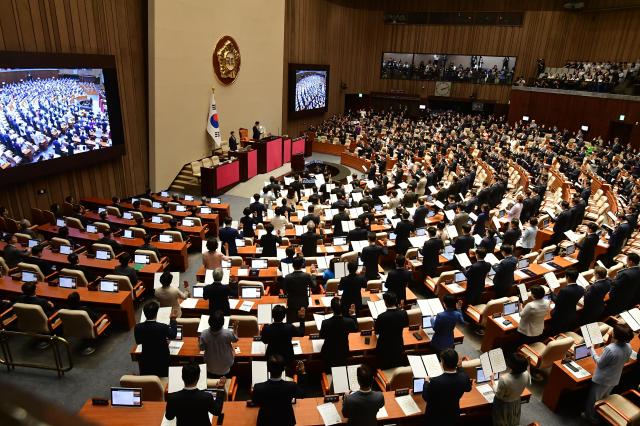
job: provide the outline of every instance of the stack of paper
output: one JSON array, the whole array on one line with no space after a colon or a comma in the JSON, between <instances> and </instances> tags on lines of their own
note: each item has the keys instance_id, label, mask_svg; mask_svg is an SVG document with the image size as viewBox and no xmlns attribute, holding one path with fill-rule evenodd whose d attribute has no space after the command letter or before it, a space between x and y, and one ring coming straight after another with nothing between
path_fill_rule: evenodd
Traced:
<instances>
[{"instance_id":1,"label":"stack of paper","mask_svg":"<svg viewBox=\"0 0 640 426\"><path fill-rule=\"evenodd\" d=\"M325 426L335 425L342 423L342 419L340 415L337 410L336 406L332 403L323 403L325 404L318 405L317 409L321 416Z\"/></svg>"},{"instance_id":2,"label":"stack of paper","mask_svg":"<svg viewBox=\"0 0 640 426\"><path fill-rule=\"evenodd\" d=\"M581 333L585 343L587 347L594 347L597 345L604 343L603 337L600 329L597 323L594 322L581 326Z\"/></svg>"},{"instance_id":3,"label":"stack of paper","mask_svg":"<svg viewBox=\"0 0 640 426\"><path fill-rule=\"evenodd\" d=\"M483 353L480 357L481 364L485 377L492 377L496 373L501 373L507 369L506 363L503 352L501 348L497 348L487 352Z\"/></svg>"},{"instance_id":4,"label":"stack of paper","mask_svg":"<svg viewBox=\"0 0 640 426\"><path fill-rule=\"evenodd\" d=\"M266 361L252 361L251 367L252 377L252 387L257 383L267 382L268 378L267 363Z\"/></svg>"},{"instance_id":5,"label":"stack of paper","mask_svg":"<svg viewBox=\"0 0 640 426\"><path fill-rule=\"evenodd\" d=\"M640 310L637 308L633 308L632 310L626 311L621 312L620 315L627 325L636 333L640 328Z\"/></svg>"},{"instance_id":6,"label":"stack of paper","mask_svg":"<svg viewBox=\"0 0 640 426\"><path fill-rule=\"evenodd\" d=\"M411 395L403 395L405 396L395 397L396 402L400 407L406 417L407 416L417 414L421 412L420 408L418 406Z\"/></svg>"},{"instance_id":7,"label":"stack of paper","mask_svg":"<svg viewBox=\"0 0 640 426\"><path fill-rule=\"evenodd\" d=\"M417 378L434 377L439 376L444 373L438 360L437 355L433 354L429 355L415 356L409 355L408 358L411 368L412 368L413 376Z\"/></svg>"},{"instance_id":8,"label":"stack of paper","mask_svg":"<svg viewBox=\"0 0 640 426\"><path fill-rule=\"evenodd\" d=\"M373 319L377 319L378 316L383 313L387 310L386 306L383 300L379 300L374 302L370 301L367 301L367 303Z\"/></svg>"},{"instance_id":9,"label":"stack of paper","mask_svg":"<svg viewBox=\"0 0 640 426\"><path fill-rule=\"evenodd\" d=\"M350 365L348 366L340 366L331 368L334 393L344 393L350 391L356 391L360 389L357 379L357 369L360 365Z\"/></svg>"}]
</instances>

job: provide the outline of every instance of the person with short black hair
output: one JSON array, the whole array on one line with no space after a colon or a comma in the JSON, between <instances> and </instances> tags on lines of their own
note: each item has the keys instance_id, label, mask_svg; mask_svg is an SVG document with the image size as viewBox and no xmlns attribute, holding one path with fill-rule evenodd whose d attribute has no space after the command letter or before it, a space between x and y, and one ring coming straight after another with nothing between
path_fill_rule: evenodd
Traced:
<instances>
[{"instance_id":1,"label":"person with short black hair","mask_svg":"<svg viewBox=\"0 0 640 426\"><path fill-rule=\"evenodd\" d=\"M129 263L132 257L127 253L123 253L118 257L119 265L114 268L114 273L118 275L127 276L132 286L136 286L138 279L137 273L134 268L129 266Z\"/></svg>"},{"instance_id":2,"label":"person with short black hair","mask_svg":"<svg viewBox=\"0 0 640 426\"><path fill-rule=\"evenodd\" d=\"M205 286L203 290L203 299L209 301L209 315L213 315L217 311L222 311L224 315L229 316L231 311L229 302L229 298L231 295L231 290L229 285L222 284L223 272L222 268L213 269L212 276L213 282L210 284Z\"/></svg>"},{"instance_id":3,"label":"person with short black hair","mask_svg":"<svg viewBox=\"0 0 640 426\"><path fill-rule=\"evenodd\" d=\"M155 253L158 260L160 261L162 258L162 256L158 248L153 245L152 244L152 235L150 234L145 234L143 238L144 242L144 244L138 249L143 250L151 251Z\"/></svg>"},{"instance_id":4,"label":"person with short black hair","mask_svg":"<svg viewBox=\"0 0 640 426\"><path fill-rule=\"evenodd\" d=\"M451 294L446 294L443 299L445 310L437 314L433 323L434 334L431 338L431 348L437 353L445 349L454 347L454 332L456 324L465 324L461 310L462 306L462 300L456 300L455 296Z\"/></svg>"},{"instance_id":5,"label":"person with short black hair","mask_svg":"<svg viewBox=\"0 0 640 426\"><path fill-rule=\"evenodd\" d=\"M464 370L458 368L458 364L459 358L457 352L453 349L449 348L441 352L439 356L442 368L444 372L442 375L432 378L426 377L423 389L422 396L427 404L425 415L425 424L442 425L453 425L457 423L460 413L460 407L459 402L464 393L471 391L472 387L471 380Z\"/></svg>"},{"instance_id":6,"label":"person with short black hair","mask_svg":"<svg viewBox=\"0 0 640 426\"><path fill-rule=\"evenodd\" d=\"M613 326L613 331L612 342L605 347L603 352L599 356L596 351L592 351L592 356L596 364L596 368L593 375L584 413L581 416L594 424L599 420L595 410L595 403L599 400L603 399L609 395L613 389L620 381L624 366L629 360L633 351L629 343L633 339L634 335L630 327L626 324L619 322Z\"/></svg>"},{"instance_id":7,"label":"person with short black hair","mask_svg":"<svg viewBox=\"0 0 640 426\"><path fill-rule=\"evenodd\" d=\"M224 327L225 317L223 312L218 310L211 314L208 321L209 327L200 334L199 341L200 350L204 351L204 359L206 363L208 377L213 378L219 378L228 374L234 362L235 351L232 344L238 341L237 332L238 323L234 321L233 330Z\"/></svg>"},{"instance_id":8,"label":"person with short black hair","mask_svg":"<svg viewBox=\"0 0 640 426\"><path fill-rule=\"evenodd\" d=\"M189 293L185 290L188 286L188 281L184 281L185 291L181 291L177 286L171 286L173 279L172 273L165 269L160 275L159 280L161 287L154 289L154 295L161 307L171 307L176 317L181 317L181 302L189 297Z\"/></svg>"},{"instance_id":9,"label":"person with short black hair","mask_svg":"<svg viewBox=\"0 0 640 426\"><path fill-rule=\"evenodd\" d=\"M89 316L91 320L95 322L100 316L99 314L90 307L81 303L80 295L77 291L73 291L72 293L67 296L67 304L66 308L72 310L78 310L85 311Z\"/></svg>"},{"instance_id":10,"label":"person with short black hair","mask_svg":"<svg viewBox=\"0 0 640 426\"><path fill-rule=\"evenodd\" d=\"M567 285L561 288L556 295L552 294L555 304L555 306L551 313L551 328L555 334L571 330L577 325L577 304L584 294L584 288L577 284L578 271L574 268L568 268L565 273Z\"/></svg>"},{"instance_id":11,"label":"person with short black hair","mask_svg":"<svg viewBox=\"0 0 640 426\"><path fill-rule=\"evenodd\" d=\"M277 257L277 246L282 244L282 239L280 235L273 235L274 227L271 223L267 223L265 226L266 233L261 236L259 240L259 244L262 248L262 252L261 257Z\"/></svg>"},{"instance_id":12,"label":"person with short black hair","mask_svg":"<svg viewBox=\"0 0 640 426\"><path fill-rule=\"evenodd\" d=\"M589 231L576 245L577 250L578 249L576 269L580 272L583 272L589 269L594 258L596 249L600 238L597 233L599 226L594 222L590 222L587 226Z\"/></svg>"},{"instance_id":13,"label":"person with short black hair","mask_svg":"<svg viewBox=\"0 0 640 426\"><path fill-rule=\"evenodd\" d=\"M403 334L403 329L409 326L409 319L406 311L398 309L397 302L397 296L392 292L387 291L383 295L383 299L385 303L387 310L377 317L374 324L375 332L378 336L376 347L376 351L379 367L383 369L394 368L404 364L406 360L404 347Z\"/></svg>"},{"instance_id":14,"label":"person with short black hair","mask_svg":"<svg viewBox=\"0 0 640 426\"><path fill-rule=\"evenodd\" d=\"M521 395L525 388L530 384L531 380L528 370L529 364L528 360L522 355L518 353L514 353L506 357L508 371L501 373L497 383L491 377L491 385L495 393L494 400L492 406L492 420L494 426L512 426L520 424L521 408Z\"/></svg>"},{"instance_id":15,"label":"person with short black hair","mask_svg":"<svg viewBox=\"0 0 640 426\"><path fill-rule=\"evenodd\" d=\"M182 390L168 394L166 407L165 418L169 420L177 419L176 426L211 426L211 421L208 414L217 415L218 406L210 393L197 388L200 375L200 367L195 364L187 364L182 367L182 379L185 385Z\"/></svg>"},{"instance_id":16,"label":"person with short black hair","mask_svg":"<svg viewBox=\"0 0 640 426\"><path fill-rule=\"evenodd\" d=\"M605 310L605 298L611 288L611 281L608 277L608 270L598 265L594 269L595 281L585 289L583 305L583 309L581 310L580 321L581 324L586 324L599 321L603 317Z\"/></svg>"},{"instance_id":17,"label":"person with short black hair","mask_svg":"<svg viewBox=\"0 0 640 426\"><path fill-rule=\"evenodd\" d=\"M295 321L297 313L301 308L307 308L309 305L309 293L317 287L316 282L313 276L303 270L307 261L302 257L294 257L292 263L294 271L284 277L282 284L282 288L287 296L287 322L292 323Z\"/></svg>"},{"instance_id":18,"label":"person with short black hair","mask_svg":"<svg viewBox=\"0 0 640 426\"><path fill-rule=\"evenodd\" d=\"M366 288L366 279L362 276L357 274L358 266L357 260L347 264L348 275L341 278L338 289L343 292L341 300L343 308L343 314L348 315L348 310L351 305L354 305L356 310L356 316L362 306L361 288L362 289Z\"/></svg>"},{"instance_id":19,"label":"person with short black hair","mask_svg":"<svg viewBox=\"0 0 640 426\"><path fill-rule=\"evenodd\" d=\"M493 265L495 273L493 280L495 293L497 298L508 296L511 294L514 283L514 273L517 267L517 260L513 255L513 246L504 244L501 247L501 251L503 255L503 259L497 264Z\"/></svg>"},{"instance_id":20,"label":"person with short black hair","mask_svg":"<svg viewBox=\"0 0 640 426\"><path fill-rule=\"evenodd\" d=\"M123 252L123 246L114 239L113 238L111 229L104 229L102 232L103 236L95 242L103 245L104 244L110 246L116 255L117 255Z\"/></svg>"},{"instance_id":21,"label":"person with short black hair","mask_svg":"<svg viewBox=\"0 0 640 426\"><path fill-rule=\"evenodd\" d=\"M375 232L370 232L368 235L368 239L369 245L364 247L361 252L360 257L363 263L366 280L374 280L378 278L378 269L380 257L388 255L388 251L386 246L377 245L377 238Z\"/></svg>"},{"instance_id":22,"label":"person with short black hair","mask_svg":"<svg viewBox=\"0 0 640 426\"><path fill-rule=\"evenodd\" d=\"M425 275L432 278L437 276L437 269L439 265L439 257L444 248L443 240L437 237L437 229L431 225L427 230L428 238L424 243L420 253L423 255L423 268Z\"/></svg>"},{"instance_id":23,"label":"person with short black hair","mask_svg":"<svg viewBox=\"0 0 640 426\"><path fill-rule=\"evenodd\" d=\"M296 327L292 324L283 322L287 313L287 309L281 305L275 305L272 310L273 323L264 325L261 332L262 340L267 346L266 355L268 357L272 355L281 355L288 365L294 358L294 354L292 342L292 337L300 337L304 336L305 324L304 320L305 316L305 308L300 308L297 313L297 317L300 326ZM294 320L289 318L290 323Z\"/></svg>"},{"instance_id":24,"label":"person with short black hair","mask_svg":"<svg viewBox=\"0 0 640 426\"><path fill-rule=\"evenodd\" d=\"M51 263L42 258L43 246L44 245L38 244L31 248L31 257L25 259L26 264L27 263L33 264L38 266L45 277L49 276L53 272L53 268Z\"/></svg>"},{"instance_id":25,"label":"person with short black hair","mask_svg":"<svg viewBox=\"0 0 640 426\"><path fill-rule=\"evenodd\" d=\"M358 326L355 314L355 305L347 306L348 314L343 316L343 307L340 298L334 297L331 301L332 317L322 321L320 332L320 338L325 340L321 350L321 355L328 369L334 366L342 366L347 364L347 360L349 353L349 334L358 331Z\"/></svg>"},{"instance_id":26,"label":"person with short black hair","mask_svg":"<svg viewBox=\"0 0 640 426\"><path fill-rule=\"evenodd\" d=\"M228 256L237 256L238 252L237 250L236 239L240 239L240 234L236 228L232 228L232 220L231 216L227 216L224 220L224 226L218 230L218 237L222 245L225 249Z\"/></svg>"},{"instance_id":27,"label":"person with short black hair","mask_svg":"<svg viewBox=\"0 0 640 426\"><path fill-rule=\"evenodd\" d=\"M362 363L357 369L357 378L360 390L344 396L342 408L342 415L348 419L347 425L358 426L362 426L377 425L377 413L385 404L384 396L381 392L372 390L373 378L373 374L371 368Z\"/></svg>"},{"instance_id":28,"label":"person with short black hair","mask_svg":"<svg viewBox=\"0 0 640 426\"><path fill-rule=\"evenodd\" d=\"M627 261L626 268L618 272L615 278L611 284L611 289L609 293L609 299L607 305L607 310L610 315L617 314L626 309L628 309L637 303L640 298L640 267L639 269L640 256L634 252L627 253Z\"/></svg>"},{"instance_id":29,"label":"person with short black hair","mask_svg":"<svg viewBox=\"0 0 640 426\"><path fill-rule=\"evenodd\" d=\"M476 261L469 266L464 273L467 283L464 297L466 305L476 305L480 303L482 294L484 293L486 277L491 268L490 263L484 260L486 255L486 249L480 247L476 249Z\"/></svg>"},{"instance_id":30,"label":"person with short black hair","mask_svg":"<svg viewBox=\"0 0 640 426\"><path fill-rule=\"evenodd\" d=\"M387 290L395 293L401 306L404 306L407 299L406 294L406 289L412 281L412 273L406 266L406 259L404 255L398 254L395 260L395 268L388 272L386 283Z\"/></svg>"},{"instance_id":31,"label":"person with short black hair","mask_svg":"<svg viewBox=\"0 0 640 426\"><path fill-rule=\"evenodd\" d=\"M139 362L140 375L155 375L159 377L168 377L170 357L168 341L175 338L177 333L177 324L172 314L169 325L164 324L156 321L157 314L160 306L157 302L152 301L143 306L143 311L146 317L145 321L137 324L134 329L134 336L136 344L142 345Z\"/></svg>"},{"instance_id":32,"label":"person with short black hair","mask_svg":"<svg viewBox=\"0 0 640 426\"><path fill-rule=\"evenodd\" d=\"M22 284L21 288L22 294L16 298L16 303L20 303L37 305L41 307L48 318L54 313L54 307L53 303L49 301L44 298L36 296L36 290L37 286L35 282L27 282Z\"/></svg>"}]
</instances>

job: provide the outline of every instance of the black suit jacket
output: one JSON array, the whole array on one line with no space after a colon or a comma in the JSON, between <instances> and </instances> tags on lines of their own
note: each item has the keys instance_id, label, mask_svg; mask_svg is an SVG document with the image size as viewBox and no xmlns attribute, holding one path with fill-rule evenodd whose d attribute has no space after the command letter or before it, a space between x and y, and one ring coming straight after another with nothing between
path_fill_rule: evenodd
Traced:
<instances>
[{"instance_id":1,"label":"black suit jacket","mask_svg":"<svg viewBox=\"0 0 640 426\"><path fill-rule=\"evenodd\" d=\"M290 382L282 380L268 380L267 382L257 383L254 387L252 395L252 399L255 404L260 407L257 420L257 426L271 426L275 425L292 426L296 424L295 416L291 402L293 398L302 398L304 395L303 389L294 382Z\"/></svg>"},{"instance_id":2,"label":"black suit jacket","mask_svg":"<svg viewBox=\"0 0 640 426\"><path fill-rule=\"evenodd\" d=\"M386 247L384 247L377 245L370 245L363 248L360 256L362 260L365 271L365 277L369 280L376 279L378 276L378 267L379 257L387 255L388 251Z\"/></svg>"},{"instance_id":3,"label":"black suit jacket","mask_svg":"<svg viewBox=\"0 0 640 426\"><path fill-rule=\"evenodd\" d=\"M134 286L137 284L138 278L136 270L134 268L127 266L123 267L119 265L114 268L114 273L118 275L122 275L128 277L132 286Z\"/></svg>"},{"instance_id":4,"label":"black suit jacket","mask_svg":"<svg viewBox=\"0 0 640 426\"><path fill-rule=\"evenodd\" d=\"M424 227L425 225L425 220L426 216L428 213L428 208L423 205L417 208L414 214L413 219L415 227Z\"/></svg>"},{"instance_id":5,"label":"black suit jacket","mask_svg":"<svg viewBox=\"0 0 640 426\"><path fill-rule=\"evenodd\" d=\"M167 400L165 416L169 421L177 417L177 426L210 426L211 422L207 413L217 414L215 401L210 393L198 389L188 390L184 389L177 392L171 393L167 395Z\"/></svg>"},{"instance_id":6,"label":"black suit jacket","mask_svg":"<svg viewBox=\"0 0 640 426\"><path fill-rule=\"evenodd\" d=\"M455 250L455 254L461 254L463 253L468 255L470 250L474 247L475 241L474 243L474 238L470 235L460 235L456 240L453 245Z\"/></svg>"},{"instance_id":7,"label":"black suit jacket","mask_svg":"<svg viewBox=\"0 0 640 426\"><path fill-rule=\"evenodd\" d=\"M367 240L368 231L364 228L356 228L348 232L347 239L349 242L354 241L363 241Z\"/></svg>"},{"instance_id":8,"label":"black suit jacket","mask_svg":"<svg viewBox=\"0 0 640 426\"><path fill-rule=\"evenodd\" d=\"M437 268L439 264L439 257L440 253L444 248L444 244L440 238L434 237L427 240L424 244L422 249L423 261L423 267L425 274L431 277L435 277L437 273Z\"/></svg>"},{"instance_id":9,"label":"black suit jacket","mask_svg":"<svg viewBox=\"0 0 640 426\"><path fill-rule=\"evenodd\" d=\"M634 267L621 270L617 275L611 286L608 304L608 312L611 314L617 314L626 309L628 309L636 303L640 295L640 286L640 267Z\"/></svg>"},{"instance_id":10,"label":"black suit jacket","mask_svg":"<svg viewBox=\"0 0 640 426\"><path fill-rule=\"evenodd\" d=\"M168 340L175 338L177 333L177 323L173 319L169 325L164 324L154 321L148 320L138 324L134 327L134 335L136 344L142 344L142 350L139 363L140 375L156 375L160 377L168 377L170 355L169 351Z\"/></svg>"},{"instance_id":11,"label":"black suit jacket","mask_svg":"<svg viewBox=\"0 0 640 426\"><path fill-rule=\"evenodd\" d=\"M260 237L260 245L262 248L262 252L261 257L277 257L277 245L282 243L282 240L280 236L275 235L267 233Z\"/></svg>"},{"instance_id":12,"label":"black suit jacket","mask_svg":"<svg viewBox=\"0 0 640 426\"><path fill-rule=\"evenodd\" d=\"M346 314L351 304L355 304L357 312L361 308L362 304L361 289L366 288L366 279L362 276L351 274L340 279L339 290L343 291L341 298L344 313Z\"/></svg>"},{"instance_id":13,"label":"black suit jacket","mask_svg":"<svg viewBox=\"0 0 640 426\"><path fill-rule=\"evenodd\" d=\"M551 314L551 318L553 330L558 332L570 330L575 326L576 320L576 307L578 302L584 294L585 290L580 286L576 284L570 284L565 287L560 289L555 297L555 307Z\"/></svg>"},{"instance_id":14,"label":"black suit jacket","mask_svg":"<svg viewBox=\"0 0 640 426\"><path fill-rule=\"evenodd\" d=\"M215 311L219 310L223 312L226 316L230 315L230 311L229 298L231 294L230 288L228 285L224 285L220 282L215 282L204 287L203 292L203 299L209 301L209 314L213 315Z\"/></svg>"},{"instance_id":15,"label":"black suit jacket","mask_svg":"<svg viewBox=\"0 0 640 426\"><path fill-rule=\"evenodd\" d=\"M315 288L315 282L311 275L301 270L298 271L294 271L286 276L283 280L282 287L287 295L287 306L289 312L297 312L302 307L308 307L309 302L308 297L308 288ZM292 323L295 318L289 318L288 321Z\"/></svg>"},{"instance_id":16,"label":"black suit jacket","mask_svg":"<svg viewBox=\"0 0 640 426\"><path fill-rule=\"evenodd\" d=\"M375 322L375 331L378 336L376 350L378 361L380 368L385 369L397 367L404 364L405 359L404 355L403 332L404 327L408 327L409 323L407 312L399 309L390 309L379 315Z\"/></svg>"},{"instance_id":17,"label":"black suit jacket","mask_svg":"<svg viewBox=\"0 0 640 426\"><path fill-rule=\"evenodd\" d=\"M317 256L317 241L322 239L322 236L313 232L306 232L301 235L300 239L302 244L302 252L304 256L309 257L313 257Z\"/></svg>"},{"instance_id":18,"label":"black suit jacket","mask_svg":"<svg viewBox=\"0 0 640 426\"><path fill-rule=\"evenodd\" d=\"M514 272L517 266L517 260L514 256L510 256L503 259L497 264L492 267L496 272L493 280L495 292L497 297L503 297L508 295L514 282Z\"/></svg>"},{"instance_id":19,"label":"black suit jacket","mask_svg":"<svg viewBox=\"0 0 640 426\"><path fill-rule=\"evenodd\" d=\"M608 277L598 281L587 287L584 294L584 304L581 315L581 323L585 324L598 321L605 311L605 303L604 299L611 287L611 281Z\"/></svg>"},{"instance_id":20,"label":"black suit jacket","mask_svg":"<svg viewBox=\"0 0 640 426\"><path fill-rule=\"evenodd\" d=\"M353 318L340 315L324 320L321 327L320 334L320 338L324 340L321 352L322 357L328 367L346 365L349 352L349 333L358 331L357 321Z\"/></svg>"},{"instance_id":21,"label":"black suit jacket","mask_svg":"<svg viewBox=\"0 0 640 426\"><path fill-rule=\"evenodd\" d=\"M598 235L594 233L586 235L585 239L578 245L579 251L577 257L578 262L577 269L581 272L588 269L595 256L595 252L599 239Z\"/></svg>"},{"instance_id":22,"label":"black suit jacket","mask_svg":"<svg viewBox=\"0 0 640 426\"><path fill-rule=\"evenodd\" d=\"M228 252L229 256L236 256L237 252L236 239L240 236L237 229L225 226L219 229L218 235L220 240L222 250L224 251L224 244L228 243L229 247Z\"/></svg>"},{"instance_id":23,"label":"black suit jacket","mask_svg":"<svg viewBox=\"0 0 640 426\"><path fill-rule=\"evenodd\" d=\"M303 336L305 327L304 321L301 321L298 327L288 323L274 323L265 325L261 331L262 341L267 345L266 356L267 360L270 355L278 354L283 356L287 364L292 361L294 356L292 342L291 343L292 337Z\"/></svg>"},{"instance_id":24,"label":"black suit jacket","mask_svg":"<svg viewBox=\"0 0 640 426\"><path fill-rule=\"evenodd\" d=\"M491 265L487 262L483 260L479 260L468 267L465 274L467 282L465 297L467 303L473 305L478 304L485 287L485 280L487 275L491 268Z\"/></svg>"},{"instance_id":25,"label":"black suit jacket","mask_svg":"<svg viewBox=\"0 0 640 426\"><path fill-rule=\"evenodd\" d=\"M392 292L396 294L398 301L402 300L406 300L406 289L412 279L412 272L406 269L394 269L389 271L386 282L387 290Z\"/></svg>"},{"instance_id":26,"label":"black suit jacket","mask_svg":"<svg viewBox=\"0 0 640 426\"><path fill-rule=\"evenodd\" d=\"M16 298L16 303L31 304L37 305L41 307L48 318L54 313L54 307L50 306L47 300L43 298L36 296L29 296L22 294Z\"/></svg>"},{"instance_id":27,"label":"black suit jacket","mask_svg":"<svg viewBox=\"0 0 640 426\"><path fill-rule=\"evenodd\" d=\"M45 275L45 277L51 274L53 270L52 269L52 264L47 261L41 258L32 256L28 258L24 259L24 262L36 265L40 268L41 272Z\"/></svg>"},{"instance_id":28,"label":"black suit jacket","mask_svg":"<svg viewBox=\"0 0 640 426\"><path fill-rule=\"evenodd\" d=\"M258 127L257 126L253 126L252 131L252 139L257 141L260 140L260 135L261 133Z\"/></svg>"},{"instance_id":29,"label":"black suit jacket","mask_svg":"<svg viewBox=\"0 0 640 426\"><path fill-rule=\"evenodd\" d=\"M106 237L102 237L96 241L96 243L108 245L112 248L116 255L120 253L123 249L121 245L116 241L112 239Z\"/></svg>"},{"instance_id":30,"label":"black suit jacket","mask_svg":"<svg viewBox=\"0 0 640 426\"><path fill-rule=\"evenodd\" d=\"M427 403L427 407L425 412L426 424L441 425L456 425L460 412L459 402L464 393L471 391L472 387L471 380L465 372L461 370L455 373L445 373L437 377L432 378L429 382L425 383L422 394L423 398Z\"/></svg>"},{"instance_id":31,"label":"black suit jacket","mask_svg":"<svg viewBox=\"0 0 640 426\"><path fill-rule=\"evenodd\" d=\"M566 231L570 229L572 221L572 214L570 210L565 210L558 215L554 224L553 230L554 234L562 234Z\"/></svg>"},{"instance_id":32,"label":"black suit jacket","mask_svg":"<svg viewBox=\"0 0 640 426\"><path fill-rule=\"evenodd\" d=\"M342 212L337 214L333 216L332 220L332 224L334 233L334 236L338 237L339 236L344 236L347 234L343 231L342 226L342 221L350 221L349 217L346 213Z\"/></svg>"},{"instance_id":33,"label":"black suit jacket","mask_svg":"<svg viewBox=\"0 0 640 426\"><path fill-rule=\"evenodd\" d=\"M19 249L12 245L6 245L3 251L3 257L9 268L14 268L19 263L23 260L23 256L27 255L27 252Z\"/></svg>"}]
</instances>

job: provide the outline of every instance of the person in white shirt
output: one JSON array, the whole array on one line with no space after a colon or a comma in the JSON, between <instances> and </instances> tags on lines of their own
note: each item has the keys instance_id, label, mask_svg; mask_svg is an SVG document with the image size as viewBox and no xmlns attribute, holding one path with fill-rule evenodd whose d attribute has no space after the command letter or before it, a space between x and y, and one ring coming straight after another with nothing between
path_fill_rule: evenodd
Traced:
<instances>
[{"instance_id":1,"label":"person in white shirt","mask_svg":"<svg viewBox=\"0 0 640 426\"><path fill-rule=\"evenodd\" d=\"M530 342L541 336L544 330L544 321L550 310L550 302L544 299L545 291L541 286L535 285L537 286L532 286L530 290L533 300L528 303L521 308L519 325L517 330L523 337L524 342Z\"/></svg>"},{"instance_id":2,"label":"person in white shirt","mask_svg":"<svg viewBox=\"0 0 640 426\"><path fill-rule=\"evenodd\" d=\"M507 217L506 217L509 221L513 219L519 219L522 210L524 197L521 194L517 196L516 203L514 203L507 213Z\"/></svg>"},{"instance_id":3,"label":"person in white shirt","mask_svg":"<svg viewBox=\"0 0 640 426\"><path fill-rule=\"evenodd\" d=\"M520 240L518 243L522 255L528 254L535 247L538 228L538 219L533 217L529 220L528 225L524 230Z\"/></svg>"},{"instance_id":4,"label":"person in white shirt","mask_svg":"<svg viewBox=\"0 0 640 426\"><path fill-rule=\"evenodd\" d=\"M270 221L274 228L274 229L278 235L284 235L286 227L289 223L289 222L283 214L283 207L276 207L274 213L275 211L275 216Z\"/></svg>"}]
</instances>

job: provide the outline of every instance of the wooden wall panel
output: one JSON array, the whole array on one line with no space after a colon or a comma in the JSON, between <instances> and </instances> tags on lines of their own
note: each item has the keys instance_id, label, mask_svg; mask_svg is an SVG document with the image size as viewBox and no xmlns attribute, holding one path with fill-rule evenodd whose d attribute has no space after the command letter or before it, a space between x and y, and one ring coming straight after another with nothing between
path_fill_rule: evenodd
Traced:
<instances>
[{"instance_id":1,"label":"wooden wall panel","mask_svg":"<svg viewBox=\"0 0 640 426\"><path fill-rule=\"evenodd\" d=\"M519 27L473 26L384 25L383 11L478 10L478 2L439 0L427 2L416 0L381 1L313 0L287 0L285 26L285 64L291 62L329 64L331 69L328 116L343 111L345 93L403 91L425 97L434 94L435 83L428 81L381 80L379 76L381 56L384 51L434 53L449 53L517 56L516 76L533 77L537 58L544 58L548 66L562 66L568 59L616 60L634 60L640 57L640 9L630 9L594 12L568 12L562 9L561 4L552 1L516 2L497 0L482 2L482 10L491 11L526 10L523 25ZM479 85L453 82L451 97L467 97L474 95L478 98L508 103L510 86ZM290 134L297 134L310 124L322 121L325 117L288 121L286 104L283 108L283 128ZM285 72L285 100L288 85ZM340 89L342 82L347 86L346 90Z\"/></svg>"},{"instance_id":2,"label":"wooden wall panel","mask_svg":"<svg viewBox=\"0 0 640 426\"><path fill-rule=\"evenodd\" d=\"M148 185L148 149L146 53L147 0L5 0L0 3L0 50L57 53L109 54L115 56L118 74L126 153L123 157L102 164L7 187L0 188L0 205L6 206L15 217L29 216L30 207L48 208L51 203L60 202L68 195L73 195L77 198L90 195L109 197L113 195L123 196L142 193ZM46 189L45 195L36 195L37 189Z\"/></svg>"}]
</instances>

